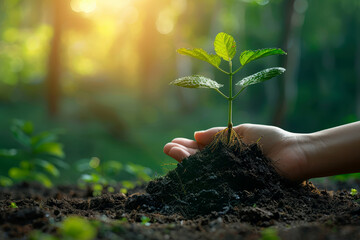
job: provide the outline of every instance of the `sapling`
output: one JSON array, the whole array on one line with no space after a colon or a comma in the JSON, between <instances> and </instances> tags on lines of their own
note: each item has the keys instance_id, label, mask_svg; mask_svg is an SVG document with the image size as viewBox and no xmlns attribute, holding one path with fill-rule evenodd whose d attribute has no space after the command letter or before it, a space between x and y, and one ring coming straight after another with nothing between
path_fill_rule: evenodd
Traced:
<instances>
[{"instance_id":1,"label":"sapling","mask_svg":"<svg viewBox=\"0 0 360 240\"><path fill-rule=\"evenodd\" d=\"M246 50L241 53L239 59L241 66L234 70L232 61L236 52L236 42L232 36L221 31L216 37L214 43L215 54L210 54L203 49L199 48L189 49L181 48L176 51L180 54L190 56L209 63L228 76L229 82L229 92L228 96L221 91L220 89L223 85L213 80L201 75L197 75L182 77L175 80L169 84L187 88L206 88L215 90L228 101L228 121L227 128L218 134L220 141L227 133L227 144L231 144L236 139L238 139L237 135L233 129L232 114L233 100L244 90L251 85L263 82L279 75L285 72L285 69L280 67L276 67L265 69L254 74L246 77L237 82L235 85L240 87L239 88L238 92L234 94L233 85L233 76L242 70L244 66L253 61L267 56L276 55L285 55L286 53L282 49L276 48L271 48L255 50ZM228 72L220 67L221 59L225 60L228 64L229 68Z\"/></svg>"},{"instance_id":2,"label":"sapling","mask_svg":"<svg viewBox=\"0 0 360 240\"><path fill-rule=\"evenodd\" d=\"M14 138L21 146L15 149L0 149L0 159L8 159L14 161L18 161L18 167L11 167L8 172L10 178L0 176L0 185L11 185L13 181L36 181L41 183L47 187L51 187L53 183L50 177L48 176L57 177L61 176L58 167L67 168L68 164L62 160L65 156L62 144L58 142L58 136L60 132L58 130L50 131L46 131L36 134L34 132L34 125L29 121L15 120L14 121L11 127L11 131Z\"/></svg>"}]
</instances>

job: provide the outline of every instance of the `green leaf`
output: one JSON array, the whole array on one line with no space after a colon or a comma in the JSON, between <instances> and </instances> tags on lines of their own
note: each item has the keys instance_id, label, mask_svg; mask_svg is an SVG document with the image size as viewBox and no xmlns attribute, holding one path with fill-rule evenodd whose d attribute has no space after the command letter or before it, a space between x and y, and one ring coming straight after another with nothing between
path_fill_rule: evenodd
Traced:
<instances>
[{"instance_id":1,"label":"green leaf","mask_svg":"<svg viewBox=\"0 0 360 240\"><path fill-rule=\"evenodd\" d=\"M121 182L121 186L122 184L124 188L127 189L131 189L135 187L135 184L134 183L130 181L124 181L126 180L122 181Z\"/></svg>"},{"instance_id":2,"label":"green leaf","mask_svg":"<svg viewBox=\"0 0 360 240\"><path fill-rule=\"evenodd\" d=\"M214 54L210 54L208 53L204 50L200 48L191 49L181 48L176 51L180 54L185 55L187 55L196 58L209 63L218 68L221 62L221 58L218 56Z\"/></svg>"},{"instance_id":3,"label":"green leaf","mask_svg":"<svg viewBox=\"0 0 360 240\"><path fill-rule=\"evenodd\" d=\"M90 240L95 238L97 233L97 229L93 226L91 224L87 219L78 217L79 216L70 216L64 220L59 228L59 230L64 239L71 239L86 240Z\"/></svg>"},{"instance_id":4,"label":"green leaf","mask_svg":"<svg viewBox=\"0 0 360 240\"><path fill-rule=\"evenodd\" d=\"M38 146L44 143L51 142L55 142L57 139L57 135L56 133L48 132L43 132L37 135L32 137L31 140L31 145L36 148Z\"/></svg>"},{"instance_id":5,"label":"green leaf","mask_svg":"<svg viewBox=\"0 0 360 240\"><path fill-rule=\"evenodd\" d=\"M21 123L16 122L15 124L11 126L11 131L13 136L18 142L24 146L29 147L31 144L30 138L23 130L19 124Z\"/></svg>"},{"instance_id":6,"label":"green leaf","mask_svg":"<svg viewBox=\"0 0 360 240\"><path fill-rule=\"evenodd\" d=\"M255 60L261 58L268 56L275 55L286 55L287 53L281 49L277 48L266 48L268 49L251 50L247 50L241 53L240 58L240 62L243 66L250 62Z\"/></svg>"},{"instance_id":7,"label":"green leaf","mask_svg":"<svg viewBox=\"0 0 360 240\"><path fill-rule=\"evenodd\" d=\"M10 168L8 173L10 177L11 178L17 180L22 180L27 178L30 174L31 173L27 170L22 169L20 168L12 167L14 168Z\"/></svg>"},{"instance_id":8,"label":"green leaf","mask_svg":"<svg viewBox=\"0 0 360 240\"><path fill-rule=\"evenodd\" d=\"M107 182L105 178L104 178L100 175L96 173L93 173L89 174L85 174L81 175L80 181L81 180L88 183L99 183L106 184Z\"/></svg>"},{"instance_id":9,"label":"green leaf","mask_svg":"<svg viewBox=\"0 0 360 240\"><path fill-rule=\"evenodd\" d=\"M50 159L52 163L58 167L65 169L69 168L69 164L67 163L63 160L62 160L55 158L49 158L49 161Z\"/></svg>"},{"instance_id":10,"label":"green leaf","mask_svg":"<svg viewBox=\"0 0 360 240\"><path fill-rule=\"evenodd\" d=\"M19 129L25 133L25 134L30 135L33 133L33 126L32 122L28 121L18 120L20 119L15 119L13 122L12 127L18 128Z\"/></svg>"},{"instance_id":11,"label":"green leaf","mask_svg":"<svg viewBox=\"0 0 360 240\"><path fill-rule=\"evenodd\" d=\"M0 176L0 186L5 187L10 186L14 183L13 182L10 178L4 176Z\"/></svg>"},{"instance_id":12,"label":"green leaf","mask_svg":"<svg viewBox=\"0 0 360 240\"><path fill-rule=\"evenodd\" d=\"M25 133L28 135L31 135L33 132L33 124L31 122L27 121L25 121L22 126L22 129L24 132Z\"/></svg>"},{"instance_id":13,"label":"green leaf","mask_svg":"<svg viewBox=\"0 0 360 240\"><path fill-rule=\"evenodd\" d=\"M125 166L125 171L135 176L139 179L146 182L151 180L150 175L152 174L152 170L148 168L137 164L130 163Z\"/></svg>"},{"instance_id":14,"label":"green leaf","mask_svg":"<svg viewBox=\"0 0 360 240\"><path fill-rule=\"evenodd\" d=\"M149 217L143 216L141 218L141 224L146 226L150 226L150 221L151 219Z\"/></svg>"},{"instance_id":15,"label":"green leaf","mask_svg":"<svg viewBox=\"0 0 360 240\"><path fill-rule=\"evenodd\" d=\"M233 58L236 52L236 43L233 37L230 35L223 32L220 32L216 37L214 42L214 46L216 54L224 59L224 60L229 61Z\"/></svg>"},{"instance_id":16,"label":"green leaf","mask_svg":"<svg viewBox=\"0 0 360 240\"><path fill-rule=\"evenodd\" d=\"M115 175L119 173L123 168L123 166L120 162L116 161L108 161L103 164L103 170L108 176L111 175Z\"/></svg>"},{"instance_id":17,"label":"green leaf","mask_svg":"<svg viewBox=\"0 0 360 240\"><path fill-rule=\"evenodd\" d=\"M180 78L177 79L171 82L170 81L170 85L174 85L187 88L204 88L217 89L223 86L215 81L200 75L196 75L192 76L188 76Z\"/></svg>"},{"instance_id":18,"label":"green leaf","mask_svg":"<svg viewBox=\"0 0 360 240\"><path fill-rule=\"evenodd\" d=\"M44 185L44 186L49 188L52 187L52 182L45 174L37 172L33 172L32 175L34 180L39 182Z\"/></svg>"},{"instance_id":19,"label":"green leaf","mask_svg":"<svg viewBox=\"0 0 360 240\"><path fill-rule=\"evenodd\" d=\"M63 148L62 144L55 142L47 142L40 145L35 148L34 152L38 154L44 153L42 154L47 154L55 156L62 158L65 156L64 151L63 153Z\"/></svg>"},{"instance_id":20,"label":"green leaf","mask_svg":"<svg viewBox=\"0 0 360 240\"><path fill-rule=\"evenodd\" d=\"M38 158L36 162L39 166L43 167L44 170L50 174L56 177L58 177L60 174L58 169L51 163L47 161L39 159Z\"/></svg>"},{"instance_id":21,"label":"green leaf","mask_svg":"<svg viewBox=\"0 0 360 240\"><path fill-rule=\"evenodd\" d=\"M237 85L242 87L243 88L247 87L247 86L263 82L279 75L285 72L285 69L280 67L276 67L272 68L266 69L254 74L244 78L235 85Z\"/></svg>"},{"instance_id":22,"label":"green leaf","mask_svg":"<svg viewBox=\"0 0 360 240\"><path fill-rule=\"evenodd\" d=\"M0 149L0 157L11 158L16 157L18 153L17 149Z\"/></svg>"},{"instance_id":23,"label":"green leaf","mask_svg":"<svg viewBox=\"0 0 360 240\"><path fill-rule=\"evenodd\" d=\"M18 208L18 207L15 202L11 202L10 205L11 208Z\"/></svg>"},{"instance_id":24,"label":"green leaf","mask_svg":"<svg viewBox=\"0 0 360 240\"><path fill-rule=\"evenodd\" d=\"M31 161L27 160L22 160L24 161L21 161L19 165L20 165L20 168L24 170L29 170L30 172L33 167L33 163Z\"/></svg>"},{"instance_id":25,"label":"green leaf","mask_svg":"<svg viewBox=\"0 0 360 240\"><path fill-rule=\"evenodd\" d=\"M353 196L357 195L358 192L357 189L353 188L351 188L351 190L350 194Z\"/></svg>"}]
</instances>

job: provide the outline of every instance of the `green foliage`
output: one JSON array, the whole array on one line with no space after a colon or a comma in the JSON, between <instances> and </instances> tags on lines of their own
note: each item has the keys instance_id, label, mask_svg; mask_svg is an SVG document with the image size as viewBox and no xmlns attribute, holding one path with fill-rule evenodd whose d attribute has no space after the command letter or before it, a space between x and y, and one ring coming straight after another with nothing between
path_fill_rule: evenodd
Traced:
<instances>
[{"instance_id":1,"label":"green foliage","mask_svg":"<svg viewBox=\"0 0 360 240\"><path fill-rule=\"evenodd\" d=\"M142 183L147 182L151 179L150 176L152 173L151 169L135 164L131 163L124 165L119 162L115 161L110 161L102 162L98 157L94 157L90 159L83 159L77 162L76 167L78 171L83 172L78 182L80 187L85 187L86 183L92 187L94 197L95 196L99 196L104 189L108 192L114 193L115 189L112 185L118 184L115 178L126 174L131 176L137 180L135 182L126 180L123 180L120 182L123 187L119 192L127 193L127 190L134 188L138 184Z\"/></svg>"},{"instance_id":2,"label":"green foliage","mask_svg":"<svg viewBox=\"0 0 360 240\"><path fill-rule=\"evenodd\" d=\"M18 208L17 204L15 202L11 202L10 205L11 208Z\"/></svg>"},{"instance_id":3,"label":"green foliage","mask_svg":"<svg viewBox=\"0 0 360 240\"><path fill-rule=\"evenodd\" d=\"M263 82L279 75L280 75L285 72L285 69L284 68L276 67L275 68L271 68L263 70L259 72L244 78L237 83L236 85L242 87L240 88L245 88L251 85Z\"/></svg>"},{"instance_id":4,"label":"green foliage","mask_svg":"<svg viewBox=\"0 0 360 240\"><path fill-rule=\"evenodd\" d=\"M221 62L221 58L218 55L212 54L207 53L206 51L200 48L191 49L181 48L176 51L180 54L185 55L187 55L196 58L209 63L218 68Z\"/></svg>"},{"instance_id":5,"label":"green foliage","mask_svg":"<svg viewBox=\"0 0 360 240\"><path fill-rule=\"evenodd\" d=\"M264 240L280 240L280 237L279 237L276 229L269 227L271 228L267 228L261 231L261 238L259 239Z\"/></svg>"},{"instance_id":6,"label":"green foliage","mask_svg":"<svg viewBox=\"0 0 360 240\"><path fill-rule=\"evenodd\" d=\"M39 230L34 230L36 231L32 231L29 235L29 239L32 240L60 240L60 239L52 235L44 233Z\"/></svg>"},{"instance_id":7,"label":"green foliage","mask_svg":"<svg viewBox=\"0 0 360 240\"><path fill-rule=\"evenodd\" d=\"M10 186L14 183L13 182L10 178L4 176L0 176L0 186L4 186L5 187Z\"/></svg>"},{"instance_id":8,"label":"green foliage","mask_svg":"<svg viewBox=\"0 0 360 240\"><path fill-rule=\"evenodd\" d=\"M353 196L357 195L358 192L357 189L352 188L350 192L351 195Z\"/></svg>"},{"instance_id":9,"label":"green foliage","mask_svg":"<svg viewBox=\"0 0 360 240\"><path fill-rule=\"evenodd\" d=\"M236 50L236 43L233 37L230 35L223 32L220 32L216 37L214 43L214 47L216 54L222 58L226 61L231 61L231 59L235 56Z\"/></svg>"},{"instance_id":10,"label":"green foliage","mask_svg":"<svg viewBox=\"0 0 360 240\"><path fill-rule=\"evenodd\" d=\"M175 80L170 83L170 85L174 85L187 88L203 88L218 89L223 86L215 81L200 75L195 75L193 76L189 76L180 78Z\"/></svg>"},{"instance_id":11,"label":"green foliage","mask_svg":"<svg viewBox=\"0 0 360 240\"><path fill-rule=\"evenodd\" d=\"M241 53L240 58L240 62L243 66L253 61L267 56L276 55L286 55L286 51L285 53L282 49L272 48L266 48L268 49L251 50L247 50Z\"/></svg>"},{"instance_id":12,"label":"green foliage","mask_svg":"<svg viewBox=\"0 0 360 240\"><path fill-rule=\"evenodd\" d=\"M56 235L52 235L42 232L38 230L31 232L30 237L31 240L82 240L101 239L117 239L120 237L116 235L125 232L123 225L129 222L124 218L117 220L113 220L109 219L105 216L98 217L99 220L89 220L85 218L77 216L70 216L61 222L54 225L58 227Z\"/></svg>"},{"instance_id":13,"label":"green foliage","mask_svg":"<svg viewBox=\"0 0 360 240\"><path fill-rule=\"evenodd\" d=\"M253 61L267 56L278 55L282 55L286 54L283 50L274 48L254 50L247 50L241 53L239 60L242 66L233 72L232 67L232 60L236 53L236 42L232 36L221 31L215 38L214 44L214 48L217 55L229 63L229 72L222 69L219 66L221 59L208 54L205 50L199 49L190 50L182 48L178 50L179 53L193 57L208 62L224 73L229 76L229 96L227 96L218 89L224 85L218 83L215 81L200 75L182 77L171 82L170 85L174 85L189 88L207 88L216 90L219 93L228 101L229 106L228 125L229 129L233 127L232 120L232 101L247 87L251 85L263 82L279 75L285 72L285 69L279 67L266 69L244 78L235 85L242 87L236 94L233 94L233 76L243 68L247 64ZM227 141L230 142L230 136Z\"/></svg>"},{"instance_id":14,"label":"green foliage","mask_svg":"<svg viewBox=\"0 0 360 240\"><path fill-rule=\"evenodd\" d=\"M151 219L149 217L143 216L141 218L141 224L146 226L150 226L151 225L150 221Z\"/></svg>"},{"instance_id":15,"label":"green foliage","mask_svg":"<svg viewBox=\"0 0 360 240\"><path fill-rule=\"evenodd\" d=\"M52 177L59 177L60 173L58 167L66 168L67 164L61 159L65 157L62 144L57 142L58 132L54 131L47 131L36 134L34 132L34 128L32 123L28 121L14 120L10 129L14 139L22 146L16 149L0 149L0 159L11 161L18 162L18 167L11 167L8 172L8 174L11 179L4 177L0 177L0 185L5 186L10 185L14 181L21 181L25 180L32 181L37 181L48 187L52 187Z\"/></svg>"},{"instance_id":16,"label":"green foliage","mask_svg":"<svg viewBox=\"0 0 360 240\"><path fill-rule=\"evenodd\" d=\"M63 239L74 240L90 240L95 238L97 233L97 229L86 219L75 216L70 216L64 220L59 228L59 232L63 237Z\"/></svg>"},{"instance_id":17,"label":"green foliage","mask_svg":"<svg viewBox=\"0 0 360 240\"><path fill-rule=\"evenodd\" d=\"M344 182L352 179L360 179L360 173L353 173L349 174L344 174L332 176L329 178L336 181Z\"/></svg>"}]
</instances>

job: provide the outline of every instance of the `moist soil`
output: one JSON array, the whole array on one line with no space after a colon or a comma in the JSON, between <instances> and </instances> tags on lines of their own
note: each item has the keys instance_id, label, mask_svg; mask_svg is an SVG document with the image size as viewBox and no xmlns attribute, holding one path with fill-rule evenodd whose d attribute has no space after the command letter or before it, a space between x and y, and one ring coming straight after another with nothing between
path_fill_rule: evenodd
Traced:
<instances>
[{"instance_id":1,"label":"moist soil","mask_svg":"<svg viewBox=\"0 0 360 240\"><path fill-rule=\"evenodd\" d=\"M270 160L265 158L257 144L249 146L241 144L230 147L224 146L221 142L186 159L173 170L163 177L158 178L125 194L104 192L101 196L93 197L91 188L81 189L75 186L59 186L49 189L35 183L23 183L0 189L0 239L28 239L34 230L58 236L58 223L69 216L76 215L101 222L103 227L98 232L96 239L277 239L274 233L282 239L360 239L360 206L358 202L360 197L351 195L348 189L333 191L316 188L311 182L293 183L279 176ZM121 219L121 231L105 226L112 226L112 222ZM16 203L19 208L10 208L12 202ZM150 219L149 223L142 222L144 216Z\"/></svg>"}]
</instances>

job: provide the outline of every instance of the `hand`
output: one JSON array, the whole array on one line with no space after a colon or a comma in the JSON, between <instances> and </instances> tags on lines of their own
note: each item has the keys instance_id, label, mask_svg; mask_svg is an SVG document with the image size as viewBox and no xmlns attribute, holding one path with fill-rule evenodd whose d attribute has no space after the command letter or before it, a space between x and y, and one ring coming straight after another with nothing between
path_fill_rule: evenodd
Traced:
<instances>
[{"instance_id":1,"label":"hand","mask_svg":"<svg viewBox=\"0 0 360 240\"><path fill-rule=\"evenodd\" d=\"M302 146L307 144L307 135L291 133L276 127L263 125L249 124L243 124L234 127L234 129L246 144L256 143L259 139L259 144L263 151L264 155L271 159L275 167L279 174L291 180L298 181L304 180L307 178L305 166L307 161L305 152ZM216 133L224 129L225 128L217 127L204 131L194 132L195 141L184 138L175 138L171 143L167 143L164 148L164 152L171 157L180 162L184 159L194 154L211 142Z\"/></svg>"}]
</instances>

